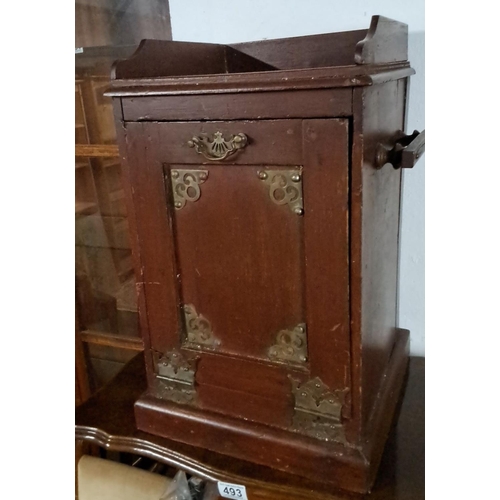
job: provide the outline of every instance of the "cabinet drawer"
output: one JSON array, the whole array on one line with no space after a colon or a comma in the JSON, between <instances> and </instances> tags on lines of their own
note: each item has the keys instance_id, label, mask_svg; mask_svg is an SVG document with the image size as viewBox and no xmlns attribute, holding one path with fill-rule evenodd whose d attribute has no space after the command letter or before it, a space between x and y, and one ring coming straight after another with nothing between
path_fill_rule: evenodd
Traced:
<instances>
[{"instance_id":1,"label":"cabinet drawer","mask_svg":"<svg viewBox=\"0 0 500 500\"><path fill-rule=\"evenodd\" d=\"M298 164L302 162L302 120L273 120L271 121L196 122L162 123L157 124L158 142L160 146L160 157L162 162L180 164L203 164L252 165L266 164L283 165ZM247 145L222 160L211 160L201 153L197 153L196 148L192 146L193 138L204 139L210 144L218 140L221 148L232 147L231 137L243 134L247 137Z\"/></svg>"},{"instance_id":2,"label":"cabinet drawer","mask_svg":"<svg viewBox=\"0 0 500 500\"><path fill-rule=\"evenodd\" d=\"M352 115L352 90L347 89L325 89L312 91L302 90L279 92L260 92L233 94L156 96L122 98L123 117L125 121L166 121L189 120L227 120L320 117L343 117Z\"/></svg>"},{"instance_id":3,"label":"cabinet drawer","mask_svg":"<svg viewBox=\"0 0 500 500\"><path fill-rule=\"evenodd\" d=\"M213 353L204 353L197 366L196 379L198 396L201 407L217 412L286 428L291 425L293 416L293 402L291 394L291 383L288 377L289 367L270 365L240 358L234 358Z\"/></svg>"}]
</instances>

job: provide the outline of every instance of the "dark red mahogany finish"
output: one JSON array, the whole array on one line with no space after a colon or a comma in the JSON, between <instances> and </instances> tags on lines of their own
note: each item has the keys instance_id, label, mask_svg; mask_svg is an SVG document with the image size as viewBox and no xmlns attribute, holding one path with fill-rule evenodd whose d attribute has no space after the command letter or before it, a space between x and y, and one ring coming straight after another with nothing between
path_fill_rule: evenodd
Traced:
<instances>
[{"instance_id":1,"label":"dark red mahogany finish","mask_svg":"<svg viewBox=\"0 0 500 500\"><path fill-rule=\"evenodd\" d=\"M413 72L407 60L407 25L376 16L368 30L224 46L181 42L145 41L130 59L116 63L109 95L113 96L130 215L142 333L144 337L148 390L135 404L137 428L164 437L258 463L352 491L366 492L372 485L401 390L407 363L408 331L396 329L396 308L401 166L412 166L424 150L423 135L403 141L408 78Z\"/></svg>"}]
</instances>

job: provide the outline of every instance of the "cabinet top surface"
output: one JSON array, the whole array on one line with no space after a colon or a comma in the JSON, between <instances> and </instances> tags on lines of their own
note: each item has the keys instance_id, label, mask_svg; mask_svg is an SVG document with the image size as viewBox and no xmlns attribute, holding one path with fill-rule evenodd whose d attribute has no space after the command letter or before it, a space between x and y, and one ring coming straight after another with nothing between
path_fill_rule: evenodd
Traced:
<instances>
[{"instance_id":1,"label":"cabinet top surface","mask_svg":"<svg viewBox=\"0 0 500 500\"><path fill-rule=\"evenodd\" d=\"M408 25L379 16L373 16L369 29L226 45L155 40L143 40L134 54L127 59L118 61L113 65L111 86L106 95L121 97L147 95L216 93L223 92L243 92L364 86L404 77L414 74L407 59Z\"/></svg>"}]
</instances>

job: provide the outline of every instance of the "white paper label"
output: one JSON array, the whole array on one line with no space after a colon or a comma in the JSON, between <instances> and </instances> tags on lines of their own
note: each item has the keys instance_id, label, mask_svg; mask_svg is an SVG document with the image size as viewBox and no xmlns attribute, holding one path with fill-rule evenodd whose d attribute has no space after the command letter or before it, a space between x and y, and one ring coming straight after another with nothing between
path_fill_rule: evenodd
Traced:
<instances>
[{"instance_id":1,"label":"white paper label","mask_svg":"<svg viewBox=\"0 0 500 500\"><path fill-rule=\"evenodd\" d=\"M75 54L83 53L84 51L83 47L77 47L79 48L75 48Z\"/></svg>"},{"instance_id":2,"label":"white paper label","mask_svg":"<svg viewBox=\"0 0 500 500\"><path fill-rule=\"evenodd\" d=\"M247 500L246 490L245 486L241 485L234 484L221 482L218 482L218 489L219 493L222 497L237 500Z\"/></svg>"}]
</instances>

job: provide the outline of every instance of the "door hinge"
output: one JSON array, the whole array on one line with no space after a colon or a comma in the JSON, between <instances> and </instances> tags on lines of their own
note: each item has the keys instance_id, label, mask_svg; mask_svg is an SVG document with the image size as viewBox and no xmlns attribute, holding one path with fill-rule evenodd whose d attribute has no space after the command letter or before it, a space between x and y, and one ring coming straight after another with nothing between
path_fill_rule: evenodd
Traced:
<instances>
[{"instance_id":1,"label":"door hinge","mask_svg":"<svg viewBox=\"0 0 500 500\"><path fill-rule=\"evenodd\" d=\"M292 392L294 399L294 413L292 427L293 431L326 441L330 441L345 442L345 438L343 426L341 422L341 417L343 396L343 392L339 391L330 391L328 387L317 377L303 383L289 376L292 384Z\"/></svg>"},{"instance_id":2,"label":"door hinge","mask_svg":"<svg viewBox=\"0 0 500 500\"><path fill-rule=\"evenodd\" d=\"M297 363L301 364L307 362L307 341L306 326L304 323L300 323L294 328L281 330L276 336L276 343L268 349L268 358L274 361L289 363Z\"/></svg>"},{"instance_id":3,"label":"door hinge","mask_svg":"<svg viewBox=\"0 0 500 500\"><path fill-rule=\"evenodd\" d=\"M162 355L155 352L153 353L156 372L155 382L153 389L154 396L180 404L194 404L196 399L195 382L195 372L194 361L189 361L185 359L181 352L177 350L173 350Z\"/></svg>"}]
</instances>

